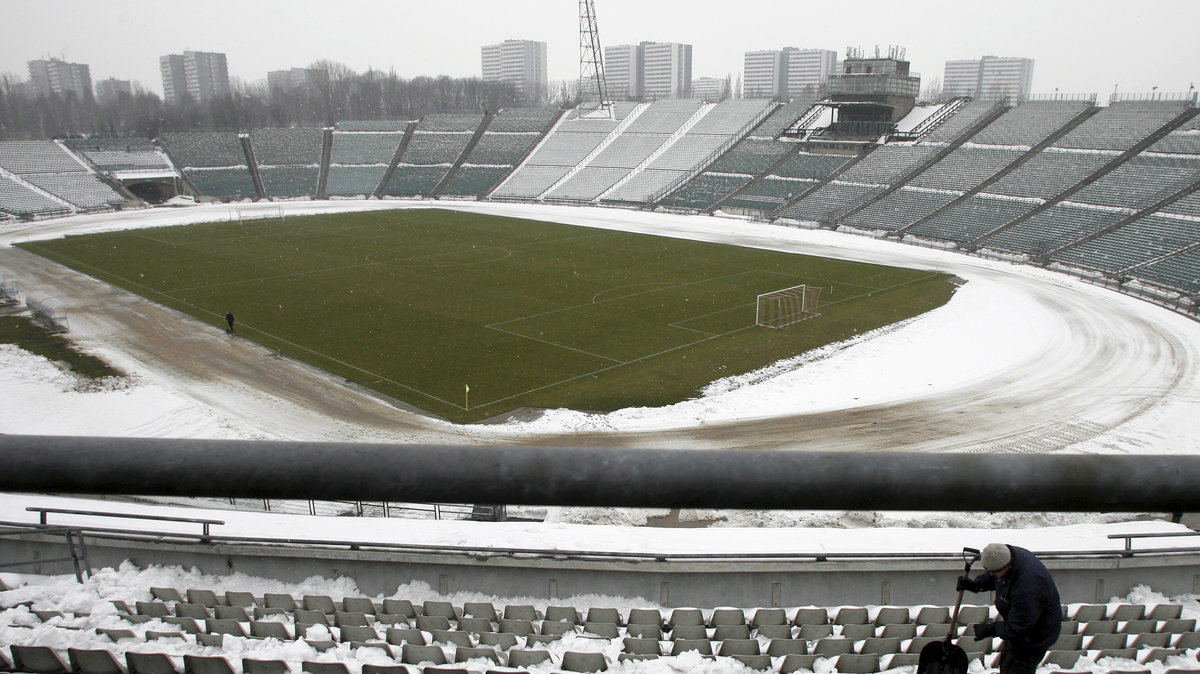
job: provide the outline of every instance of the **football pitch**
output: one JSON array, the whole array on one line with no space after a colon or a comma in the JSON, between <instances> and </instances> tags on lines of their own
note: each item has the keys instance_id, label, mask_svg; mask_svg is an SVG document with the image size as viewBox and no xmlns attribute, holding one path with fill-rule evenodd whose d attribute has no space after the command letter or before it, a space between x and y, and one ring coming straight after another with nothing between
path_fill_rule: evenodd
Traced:
<instances>
[{"instance_id":1,"label":"football pitch","mask_svg":"<svg viewBox=\"0 0 1200 674\"><path fill-rule=\"evenodd\" d=\"M754 369L930 310L948 302L954 287L945 274L655 236L437 209L411 209L296 217L124 231L21 244L28 250L181 311L223 330L226 311L236 314L238 335L451 421L471 423L526 406L604 411L633 406L660 406L694 397L711 381ZM802 284L823 287L818 316L778 330L755 325L756 295Z\"/></svg>"}]
</instances>

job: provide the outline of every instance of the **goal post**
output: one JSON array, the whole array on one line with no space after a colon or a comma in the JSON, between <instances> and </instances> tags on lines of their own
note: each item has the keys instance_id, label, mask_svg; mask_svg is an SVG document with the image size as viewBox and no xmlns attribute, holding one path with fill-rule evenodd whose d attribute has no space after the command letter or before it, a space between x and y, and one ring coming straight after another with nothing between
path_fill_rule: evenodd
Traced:
<instances>
[{"instance_id":1,"label":"goal post","mask_svg":"<svg viewBox=\"0 0 1200 674\"><path fill-rule=\"evenodd\" d=\"M821 315L816 311L819 303L822 287L809 285L800 285L758 295L756 305L756 325L773 328L781 328Z\"/></svg>"}]
</instances>

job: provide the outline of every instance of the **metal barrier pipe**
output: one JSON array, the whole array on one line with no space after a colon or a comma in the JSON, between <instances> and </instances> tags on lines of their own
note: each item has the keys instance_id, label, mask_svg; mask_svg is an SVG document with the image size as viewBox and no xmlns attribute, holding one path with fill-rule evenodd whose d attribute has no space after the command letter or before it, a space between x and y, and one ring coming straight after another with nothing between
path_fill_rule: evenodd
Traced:
<instances>
[{"instance_id":1,"label":"metal barrier pipe","mask_svg":"<svg viewBox=\"0 0 1200 674\"><path fill-rule=\"evenodd\" d=\"M1128 455L1069 455L813 452L463 446L32 436L0 436L5 471L0 471L0 491L17 492L236 497L631 507L684 507L769 509L1140 512L1200 512L1200 456Z\"/></svg>"}]
</instances>

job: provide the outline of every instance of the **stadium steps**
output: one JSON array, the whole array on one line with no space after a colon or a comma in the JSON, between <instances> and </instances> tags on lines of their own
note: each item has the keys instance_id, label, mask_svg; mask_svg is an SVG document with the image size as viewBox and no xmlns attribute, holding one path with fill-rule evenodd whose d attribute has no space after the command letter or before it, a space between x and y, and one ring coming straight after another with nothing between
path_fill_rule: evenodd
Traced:
<instances>
[{"instance_id":1,"label":"stadium steps","mask_svg":"<svg viewBox=\"0 0 1200 674\"><path fill-rule=\"evenodd\" d=\"M323 128L321 157L319 167L316 191L316 199L325 199L329 170L331 162L334 127Z\"/></svg>"},{"instance_id":2,"label":"stadium steps","mask_svg":"<svg viewBox=\"0 0 1200 674\"><path fill-rule=\"evenodd\" d=\"M266 199L266 192L256 159L251 139L249 134L239 134L238 139L244 154L254 187L259 199Z\"/></svg>"},{"instance_id":3,"label":"stadium steps","mask_svg":"<svg viewBox=\"0 0 1200 674\"><path fill-rule=\"evenodd\" d=\"M494 118L494 113L487 113L484 117L474 134L451 167L431 191L432 195L437 197L453 178L479 142Z\"/></svg>"},{"instance_id":4,"label":"stadium steps","mask_svg":"<svg viewBox=\"0 0 1200 674\"><path fill-rule=\"evenodd\" d=\"M661 144L627 173L623 178L619 180L591 201L596 202L604 201L611 194L616 192L628 183L634 180L689 132L699 121L716 108L718 104L706 104L700 106L694 114L679 127Z\"/></svg>"},{"instance_id":5,"label":"stadium steps","mask_svg":"<svg viewBox=\"0 0 1200 674\"><path fill-rule=\"evenodd\" d=\"M816 192L834 181L870 156L878 146L869 146L866 151L847 162L831 174L808 189L794 196L769 214L770 219L778 218L787 209L803 200L808 195ZM732 198L739 193L749 189L749 184L744 188L727 198Z\"/></svg>"},{"instance_id":6,"label":"stadium steps","mask_svg":"<svg viewBox=\"0 0 1200 674\"><path fill-rule=\"evenodd\" d=\"M1030 210L1023 215L980 236L968 243L968 248L977 249L984 240L1008 229L1052 208L1131 159L1135 157L1194 117L1199 111L1194 108L1188 108L1151 133L1083 179L1042 204Z\"/></svg>"},{"instance_id":7,"label":"stadium steps","mask_svg":"<svg viewBox=\"0 0 1200 674\"><path fill-rule=\"evenodd\" d=\"M534 198L538 200L544 200L550 194L566 183L589 166L591 162L603 152L633 124L652 104L643 103L636 106L603 140L572 168L556 181ZM574 200L564 200L569 202Z\"/></svg>"},{"instance_id":8,"label":"stadium steps","mask_svg":"<svg viewBox=\"0 0 1200 674\"><path fill-rule=\"evenodd\" d=\"M371 196L377 198L381 198L392 178L400 161L412 139L418 123L417 121L410 121L406 127L402 138L381 179L379 184L373 192Z\"/></svg>"},{"instance_id":9,"label":"stadium steps","mask_svg":"<svg viewBox=\"0 0 1200 674\"><path fill-rule=\"evenodd\" d=\"M1099 111L1099 108L1092 107L1085 109L1052 133L1011 164L953 200L940 209L892 233L893 237L901 238L909 231L936 217L941 213L956 207L962 203L981 193L985 192L991 186L1020 168L1031 160Z\"/></svg>"},{"instance_id":10,"label":"stadium steps","mask_svg":"<svg viewBox=\"0 0 1200 674\"><path fill-rule=\"evenodd\" d=\"M1142 218L1152 215L1172 203L1200 190L1200 180L1125 217L1110 225L1078 239L1048 251L1045 255L1046 260L1038 260L1044 262L1058 253L1101 237ZM1181 254L1194 247L1194 245L1129 267L1120 271L1122 275L1129 270Z\"/></svg>"},{"instance_id":11,"label":"stadium steps","mask_svg":"<svg viewBox=\"0 0 1200 674\"><path fill-rule=\"evenodd\" d=\"M909 169L906 173L893 178L888 188L859 204L839 217L842 221L860 212L902 188L912 179L939 162L1009 110L1008 106L998 101L972 125L962 133L923 161Z\"/></svg>"},{"instance_id":12,"label":"stadium steps","mask_svg":"<svg viewBox=\"0 0 1200 674\"><path fill-rule=\"evenodd\" d=\"M727 202L748 191L760 181L774 174L774 172L799 152L803 146L801 143L795 143L793 147L786 152L761 172L753 177L747 184L725 196L703 211L706 213L711 214L718 210ZM811 189L816 189L827 181L822 181ZM798 199L812 190L807 190L800 194Z\"/></svg>"}]
</instances>

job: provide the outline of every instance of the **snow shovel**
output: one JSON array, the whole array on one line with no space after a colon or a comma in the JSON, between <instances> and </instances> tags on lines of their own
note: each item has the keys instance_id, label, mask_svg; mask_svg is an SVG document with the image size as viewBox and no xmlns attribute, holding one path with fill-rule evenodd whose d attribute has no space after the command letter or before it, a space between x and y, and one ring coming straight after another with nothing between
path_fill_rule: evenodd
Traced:
<instances>
[{"instance_id":1,"label":"snow shovel","mask_svg":"<svg viewBox=\"0 0 1200 674\"><path fill-rule=\"evenodd\" d=\"M918 663L917 674L966 674L968 667L968 660L965 651L953 642L956 631L958 617L964 592L959 590L949 630L945 640L930 643L922 648ZM964 548L962 553L965 564L962 579L969 579L971 566L980 556L979 550L971 548Z\"/></svg>"}]
</instances>

